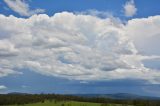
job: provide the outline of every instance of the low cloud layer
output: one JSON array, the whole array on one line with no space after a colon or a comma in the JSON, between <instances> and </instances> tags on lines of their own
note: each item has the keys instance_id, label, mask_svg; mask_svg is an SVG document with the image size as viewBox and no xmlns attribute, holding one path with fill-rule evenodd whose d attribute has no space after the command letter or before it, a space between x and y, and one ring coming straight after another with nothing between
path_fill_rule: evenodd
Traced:
<instances>
[{"instance_id":1,"label":"low cloud layer","mask_svg":"<svg viewBox=\"0 0 160 106\"><path fill-rule=\"evenodd\" d=\"M29 6L25 1L26 0L4 0L4 1L8 6L8 7L14 11L15 12L22 16L30 16L34 14L42 13L46 10L42 9L39 9L31 10Z\"/></svg>"},{"instance_id":2,"label":"low cloud layer","mask_svg":"<svg viewBox=\"0 0 160 106\"><path fill-rule=\"evenodd\" d=\"M4 90L8 88L7 87L3 85L0 85L0 90Z\"/></svg>"},{"instance_id":3,"label":"low cloud layer","mask_svg":"<svg viewBox=\"0 0 160 106\"><path fill-rule=\"evenodd\" d=\"M147 24L148 32L145 32L151 37L156 37L151 40L158 38L159 37L160 31L156 29L160 27L159 21L160 23L160 16L156 16L143 19L137 19L129 20L127 25L125 25L114 20L110 18L103 19L88 15L81 15L65 12L60 13L56 13L54 16L50 17L44 14L42 15L34 15L27 19L18 18L13 16L6 17L5 15L0 15L0 72L0 76L4 76L18 72L15 70L29 69L41 74L49 76L54 76L77 80L82 80L86 81L91 80L103 80L126 79L136 79L145 80L151 83L160 83L160 72L157 70L149 69L144 66L142 61L152 59L159 58L159 54L152 54L148 55L145 51L147 51L147 47L144 46L144 52L139 52L141 48L138 42L143 41L141 45L145 44L145 40L144 40L147 36L144 31L140 32L140 30L145 30L143 26Z\"/></svg>"}]
</instances>

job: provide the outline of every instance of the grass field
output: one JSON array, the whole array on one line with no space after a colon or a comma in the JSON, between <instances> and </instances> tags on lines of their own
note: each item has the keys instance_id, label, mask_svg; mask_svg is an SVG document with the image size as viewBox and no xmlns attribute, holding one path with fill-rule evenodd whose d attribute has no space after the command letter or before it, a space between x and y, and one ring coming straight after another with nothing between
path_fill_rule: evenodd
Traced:
<instances>
[{"instance_id":1,"label":"grass field","mask_svg":"<svg viewBox=\"0 0 160 106\"><path fill-rule=\"evenodd\" d=\"M111 104L103 105L99 103L96 103L82 102L71 101L65 102L57 102L51 101L53 102L47 101L43 102L45 103L35 103L31 104L19 105L10 105L13 106L127 106L125 105Z\"/></svg>"}]
</instances>

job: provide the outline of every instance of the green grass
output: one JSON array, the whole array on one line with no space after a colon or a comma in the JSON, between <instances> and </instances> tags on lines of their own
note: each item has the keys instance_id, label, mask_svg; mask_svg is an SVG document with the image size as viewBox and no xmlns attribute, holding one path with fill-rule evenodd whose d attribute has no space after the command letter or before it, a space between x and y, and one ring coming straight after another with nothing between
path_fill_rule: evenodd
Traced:
<instances>
[{"instance_id":1,"label":"green grass","mask_svg":"<svg viewBox=\"0 0 160 106\"><path fill-rule=\"evenodd\" d=\"M101 104L100 103L96 103L82 102L71 101L61 102L57 102L55 103L54 101L50 102L51 101L46 101L43 103L40 102L40 103L27 104L23 105L10 105L13 106L101 106ZM123 106L123 105L109 104L107 105L104 106Z\"/></svg>"},{"instance_id":2,"label":"green grass","mask_svg":"<svg viewBox=\"0 0 160 106\"><path fill-rule=\"evenodd\" d=\"M43 103L40 102L40 103L27 104L23 105L10 105L13 106L63 106L64 103L64 106L84 106L82 105L87 106L100 106L100 104L96 103L80 102L71 101L61 102L57 102L55 103L54 101L50 102L51 101L46 101Z\"/></svg>"}]
</instances>

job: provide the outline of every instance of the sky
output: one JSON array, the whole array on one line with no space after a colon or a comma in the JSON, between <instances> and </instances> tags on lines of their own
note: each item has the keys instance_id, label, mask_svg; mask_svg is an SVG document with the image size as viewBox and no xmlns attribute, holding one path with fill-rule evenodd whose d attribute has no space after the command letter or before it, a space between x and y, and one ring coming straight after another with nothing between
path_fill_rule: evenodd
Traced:
<instances>
[{"instance_id":1,"label":"sky","mask_svg":"<svg viewBox=\"0 0 160 106\"><path fill-rule=\"evenodd\" d=\"M0 93L18 92L33 93L47 93L70 94L99 94L122 93L129 93L150 96L160 96L160 51L159 47L160 43L160 1L158 0L67 0L46 0L1 0L0 3Z\"/></svg>"}]
</instances>

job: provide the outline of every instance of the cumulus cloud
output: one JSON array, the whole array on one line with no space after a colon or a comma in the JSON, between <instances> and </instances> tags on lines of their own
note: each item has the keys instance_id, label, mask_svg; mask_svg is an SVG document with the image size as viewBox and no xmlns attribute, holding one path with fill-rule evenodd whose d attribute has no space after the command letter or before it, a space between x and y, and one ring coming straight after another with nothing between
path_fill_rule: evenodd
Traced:
<instances>
[{"instance_id":1,"label":"cumulus cloud","mask_svg":"<svg viewBox=\"0 0 160 106\"><path fill-rule=\"evenodd\" d=\"M139 19L135 19L129 20L126 28L126 32L129 36L130 34L130 38L133 39L134 43L136 47L139 51L141 53L147 55L160 55L160 49L158 49L158 45L160 45L159 38L160 40L160 33L159 29L160 25L160 20L159 18L160 16L151 16L151 17Z\"/></svg>"},{"instance_id":2,"label":"cumulus cloud","mask_svg":"<svg viewBox=\"0 0 160 106\"><path fill-rule=\"evenodd\" d=\"M0 44L2 44L0 47L0 66L3 71L2 72L3 73L8 71L4 71L6 69L15 70L11 72L17 72L16 69L22 69L26 68L42 74L44 75L61 77L69 79L80 80L84 81L95 80L102 80L125 79L136 79L145 80L152 83L160 83L160 71L151 69L145 67L142 60L153 58L159 58L159 56L151 56L140 54L136 44L135 46L136 40L132 34L137 33L139 34L139 39L143 38L144 35L136 29L134 30L134 20L130 20L127 25L114 21L112 18L107 18L103 19L93 16L80 14L80 15L67 12L63 12L61 13L56 13L54 16L50 17L44 14L38 15L34 15L27 19L19 18L12 16L7 17L3 15L0 15L0 32L1 30L0 39ZM154 21L156 17L157 21L160 20L160 16L152 17L144 19L137 19L138 21L142 21L141 25L146 23L143 20L150 21L150 18ZM154 25L154 29L159 28L159 24L155 23L150 23L152 28ZM160 31L156 29L157 33ZM0 73L1 76L4 75ZM131 28L133 25L133 29Z\"/></svg>"},{"instance_id":3,"label":"cumulus cloud","mask_svg":"<svg viewBox=\"0 0 160 106\"><path fill-rule=\"evenodd\" d=\"M125 2L127 3L123 6L125 15L127 17L131 17L136 14L137 10L137 9L135 5L134 0L129 0L131 1Z\"/></svg>"},{"instance_id":4,"label":"cumulus cloud","mask_svg":"<svg viewBox=\"0 0 160 106\"><path fill-rule=\"evenodd\" d=\"M39 9L31 10L29 6L25 1L26 0L4 0L4 1L8 6L8 7L14 11L15 12L22 16L30 16L34 14L42 13L46 10L42 9Z\"/></svg>"},{"instance_id":5,"label":"cumulus cloud","mask_svg":"<svg viewBox=\"0 0 160 106\"><path fill-rule=\"evenodd\" d=\"M7 87L3 85L0 85L0 90L8 89L7 88Z\"/></svg>"}]
</instances>

